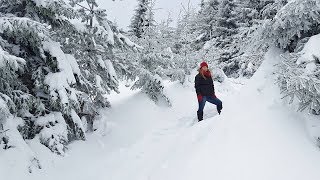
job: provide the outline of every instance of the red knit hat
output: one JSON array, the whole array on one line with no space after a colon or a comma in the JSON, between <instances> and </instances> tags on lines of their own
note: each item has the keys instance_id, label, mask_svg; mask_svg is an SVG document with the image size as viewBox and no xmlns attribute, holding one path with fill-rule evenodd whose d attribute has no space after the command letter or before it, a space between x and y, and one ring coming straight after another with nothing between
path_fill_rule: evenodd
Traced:
<instances>
[{"instance_id":1,"label":"red knit hat","mask_svg":"<svg viewBox=\"0 0 320 180\"><path fill-rule=\"evenodd\" d=\"M200 69L205 66L208 67L208 65L204 60L200 65Z\"/></svg>"}]
</instances>

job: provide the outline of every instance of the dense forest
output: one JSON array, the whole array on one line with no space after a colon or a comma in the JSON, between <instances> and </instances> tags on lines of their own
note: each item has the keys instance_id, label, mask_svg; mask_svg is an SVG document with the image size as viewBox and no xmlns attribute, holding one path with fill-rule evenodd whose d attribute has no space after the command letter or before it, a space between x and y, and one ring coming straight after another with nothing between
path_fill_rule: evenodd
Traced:
<instances>
[{"instance_id":1,"label":"dense forest","mask_svg":"<svg viewBox=\"0 0 320 180\"><path fill-rule=\"evenodd\" d=\"M0 147L5 150L18 147L27 140L36 138L54 153L64 155L69 143L78 140L86 140L86 135L104 126L96 119L102 108L109 108L113 105L108 101L108 94L113 91L118 92L119 82L131 81L131 89L139 89L146 94L157 104L165 104L170 108L171 102L163 91L163 80L177 81L184 85L192 70L198 68L198 63L204 60L211 64L215 81L223 82L225 78L251 78L261 64L265 53L272 47L277 47L283 50L282 61L278 65L278 84L285 97L298 98L300 103L299 111L306 110L315 115L320 115L320 53L307 56L303 53L306 45L312 41L319 44L320 24L320 3L316 0L202 0L197 8L189 6L182 8L181 15L176 26L170 26L172 19L160 22L154 20L155 4L154 0L139 0L128 31L121 29L106 17L108 12L100 7L95 0L0 0ZM21 136L11 132L16 130Z\"/></svg>"}]
</instances>

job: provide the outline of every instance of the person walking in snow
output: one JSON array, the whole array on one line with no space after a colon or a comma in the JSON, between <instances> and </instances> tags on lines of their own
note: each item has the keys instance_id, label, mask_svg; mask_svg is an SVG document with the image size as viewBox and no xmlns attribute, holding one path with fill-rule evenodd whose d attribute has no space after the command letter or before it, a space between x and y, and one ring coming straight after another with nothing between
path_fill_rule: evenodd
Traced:
<instances>
[{"instance_id":1,"label":"person walking in snow","mask_svg":"<svg viewBox=\"0 0 320 180\"><path fill-rule=\"evenodd\" d=\"M204 120L203 119L203 112L205 105L207 101L211 103L216 105L218 113L220 115L222 108L222 101L216 97L215 92L212 76L210 70L208 69L208 65L205 61L200 64L199 72L195 77L195 86L199 107L199 108L197 112L198 121Z\"/></svg>"}]
</instances>

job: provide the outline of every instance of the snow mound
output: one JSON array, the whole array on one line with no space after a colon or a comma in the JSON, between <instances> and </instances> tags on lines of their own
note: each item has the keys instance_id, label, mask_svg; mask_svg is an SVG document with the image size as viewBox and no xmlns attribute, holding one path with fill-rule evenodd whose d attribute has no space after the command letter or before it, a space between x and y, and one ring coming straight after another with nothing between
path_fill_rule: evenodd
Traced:
<instances>
[{"instance_id":1,"label":"snow mound","mask_svg":"<svg viewBox=\"0 0 320 180\"><path fill-rule=\"evenodd\" d=\"M298 58L297 63L299 65L304 63L308 64L306 66L306 72L308 73L312 73L317 70L316 61L317 59L319 62L320 56L320 51L319 47L320 41L320 34L317 35L313 36L312 36L305 45L302 51L299 53L303 54Z\"/></svg>"}]
</instances>

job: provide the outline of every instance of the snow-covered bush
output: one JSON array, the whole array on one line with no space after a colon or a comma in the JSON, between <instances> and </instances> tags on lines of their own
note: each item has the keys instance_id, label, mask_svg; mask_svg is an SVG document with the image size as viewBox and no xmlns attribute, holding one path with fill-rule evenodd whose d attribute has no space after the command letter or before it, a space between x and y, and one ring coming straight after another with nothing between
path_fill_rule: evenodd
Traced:
<instances>
[{"instance_id":1,"label":"snow-covered bush","mask_svg":"<svg viewBox=\"0 0 320 180\"><path fill-rule=\"evenodd\" d=\"M173 70L167 70L169 71L165 72L166 76L168 76L169 77L171 81L178 81L182 84L184 83L186 78L186 74L185 70L181 69L175 69Z\"/></svg>"},{"instance_id":2,"label":"snow-covered bush","mask_svg":"<svg viewBox=\"0 0 320 180\"><path fill-rule=\"evenodd\" d=\"M4 134L3 134L5 130L4 128L4 124L5 124L7 120L10 115L10 113L5 101L4 102L2 98L0 98L0 141L1 143L3 136L4 138Z\"/></svg>"},{"instance_id":3,"label":"snow-covered bush","mask_svg":"<svg viewBox=\"0 0 320 180\"><path fill-rule=\"evenodd\" d=\"M40 142L56 153L63 154L67 144L73 140L85 139L85 130L92 130L94 117L98 114L98 109L111 106L104 95L111 91L117 91L118 81L113 65L118 62L114 60L113 49L120 49L129 48L136 50L140 47L131 41L118 30L106 17L105 10L99 9L96 1L88 1L91 9L88 13L82 5L76 6L83 1L73 1L72 6L61 0L41 0L33 1L5 0L0 2L0 84L0 99L4 101L12 114L23 118L23 122L17 127L24 139L32 139L39 135ZM52 119L44 123L37 123L44 118ZM89 126L84 128L83 124Z\"/></svg>"},{"instance_id":4,"label":"snow-covered bush","mask_svg":"<svg viewBox=\"0 0 320 180\"><path fill-rule=\"evenodd\" d=\"M260 7L260 10L259 15L261 19L271 19L275 17L275 16L282 7L288 3L288 0L269 0L265 1L260 1L260 5L261 4L264 6ZM254 1L256 0L251 0Z\"/></svg>"},{"instance_id":5,"label":"snow-covered bush","mask_svg":"<svg viewBox=\"0 0 320 180\"><path fill-rule=\"evenodd\" d=\"M266 32L262 32L265 22L273 19L276 14L287 2L286 0L274 0L266 1L246 0L244 1L239 1L235 9L235 13L237 14L237 18L238 32L232 37L233 41L232 46L228 47L231 51L232 56L226 57L228 59L225 64L223 68L225 72L228 76L235 77L243 76L250 78L256 71L260 66L264 58L264 56L267 51L267 46L265 41L261 39L261 34L264 34ZM262 46L256 45L258 44Z\"/></svg>"},{"instance_id":6,"label":"snow-covered bush","mask_svg":"<svg viewBox=\"0 0 320 180\"><path fill-rule=\"evenodd\" d=\"M151 99L157 103L161 102L165 102L168 106L171 106L171 103L169 99L163 92L164 87L160 76L151 74L149 71L145 70L141 70L138 77L139 79L136 81L132 87L132 89L142 89L142 91L148 95Z\"/></svg>"},{"instance_id":7,"label":"snow-covered bush","mask_svg":"<svg viewBox=\"0 0 320 180\"><path fill-rule=\"evenodd\" d=\"M68 128L66 123L61 113L57 112L55 112L39 118L35 120L35 126L37 126L41 127L41 129L39 135L40 142L45 145L52 151L58 154L59 154L63 155L65 151L67 143L69 142L68 137Z\"/></svg>"},{"instance_id":8,"label":"snow-covered bush","mask_svg":"<svg viewBox=\"0 0 320 180\"><path fill-rule=\"evenodd\" d=\"M278 81L281 89L285 96L289 96L292 102L296 98L299 100L300 104L299 110L309 109L312 114L320 114L319 101L319 53L317 48L320 44L319 35L312 36L320 32L320 5L318 0L294 0L290 1L278 11L273 19L267 20L257 32L261 34L262 36L257 35L255 39L256 43L252 43L260 51L274 45L275 45L289 52L283 55L283 61L279 63L279 77ZM263 10L279 8L279 6L272 7L270 5ZM279 1L278 4L284 4L284 2Z\"/></svg>"},{"instance_id":9,"label":"snow-covered bush","mask_svg":"<svg viewBox=\"0 0 320 180\"><path fill-rule=\"evenodd\" d=\"M239 68L239 75L244 77L248 77L248 78L252 77L254 73L255 73L262 63L264 59L265 53L265 51L261 50L258 50L254 51L248 51L243 54L242 55L235 58L236 59L238 60Z\"/></svg>"},{"instance_id":10,"label":"snow-covered bush","mask_svg":"<svg viewBox=\"0 0 320 180\"><path fill-rule=\"evenodd\" d=\"M315 0L293 0L288 2L276 15L272 20L266 22L264 26L264 31L262 32L262 36L261 41L267 41L262 43L275 44L281 48L293 52L299 40L305 37L309 37L318 33L320 29L319 30L320 20L320 10L319 1Z\"/></svg>"},{"instance_id":11,"label":"snow-covered bush","mask_svg":"<svg viewBox=\"0 0 320 180\"><path fill-rule=\"evenodd\" d=\"M173 31L165 21L159 25L154 25L152 3L147 1L138 1L145 4L142 6L148 6L146 12L137 11L132 21L131 29L132 37L137 43L143 47L137 52L128 52L126 55L120 54L120 60L126 59L130 59L131 63L121 63L121 69L126 66L129 67L129 72L122 70L124 75L130 75L124 79L136 80L131 89L140 89L150 97L154 101L159 104L161 102L165 102L166 105L171 106L169 98L164 95L163 91L164 85L163 87L162 79L180 80L181 83L184 79L181 72L176 70L180 68L176 66L174 56L171 48L173 36L172 35ZM137 23L137 19L139 19L148 24L141 23ZM131 67L136 67L133 71Z\"/></svg>"},{"instance_id":12,"label":"snow-covered bush","mask_svg":"<svg viewBox=\"0 0 320 180\"><path fill-rule=\"evenodd\" d=\"M320 40L320 34L312 36L306 44L303 50L297 53L288 53L283 55L283 61L279 65L279 75L278 82L283 93L287 96L291 98L291 103L296 97L299 101L299 110L303 110L307 108L313 114L320 115L320 54L319 50Z\"/></svg>"},{"instance_id":13,"label":"snow-covered bush","mask_svg":"<svg viewBox=\"0 0 320 180\"><path fill-rule=\"evenodd\" d=\"M3 86L2 97L6 97L6 102L13 102L15 108L11 108L9 103L7 103L11 110L16 109L12 113L24 118L25 122L22 127L19 128L25 139L34 138L36 131L34 129L33 119L52 111L59 111L65 115L65 119L68 123L69 129L68 133L73 135L73 130L77 129L75 124L68 116L73 108L78 110L81 103L77 97L78 92L73 86L76 82L75 75L80 75L76 61L71 55L66 54L62 51L59 43L52 40L49 27L41 23L28 18L10 15L1 17L1 26L2 48L13 56L20 57L19 62L23 57L25 66L22 71L8 71L11 75L2 77L6 78L2 84L7 84L10 86ZM75 139L84 139L84 135L75 137Z\"/></svg>"},{"instance_id":14,"label":"snow-covered bush","mask_svg":"<svg viewBox=\"0 0 320 180\"><path fill-rule=\"evenodd\" d=\"M218 68L212 68L214 69L210 69L213 77L213 80L221 83L224 82L227 77L226 76L223 70L222 70Z\"/></svg>"}]
</instances>

